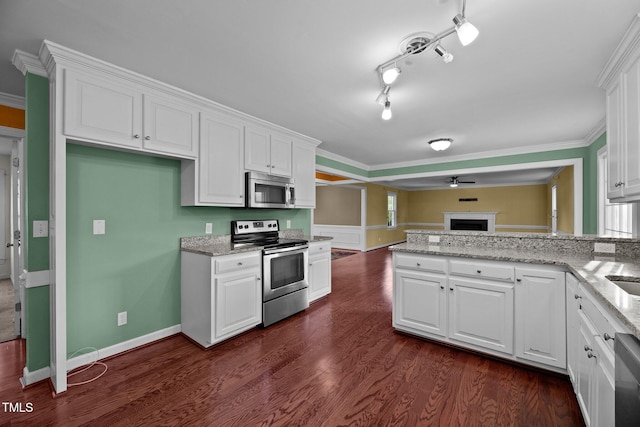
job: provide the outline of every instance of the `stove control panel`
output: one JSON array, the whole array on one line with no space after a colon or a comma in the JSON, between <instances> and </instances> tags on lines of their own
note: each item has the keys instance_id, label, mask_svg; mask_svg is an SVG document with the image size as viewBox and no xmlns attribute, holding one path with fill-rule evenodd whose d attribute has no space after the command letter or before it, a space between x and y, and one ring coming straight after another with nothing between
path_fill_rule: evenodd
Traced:
<instances>
[{"instance_id":1,"label":"stove control panel","mask_svg":"<svg viewBox=\"0 0 640 427\"><path fill-rule=\"evenodd\" d=\"M255 233L259 233L279 231L279 225L278 220L238 220L231 222L231 233L235 235L242 234Z\"/></svg>"}]
</instances>

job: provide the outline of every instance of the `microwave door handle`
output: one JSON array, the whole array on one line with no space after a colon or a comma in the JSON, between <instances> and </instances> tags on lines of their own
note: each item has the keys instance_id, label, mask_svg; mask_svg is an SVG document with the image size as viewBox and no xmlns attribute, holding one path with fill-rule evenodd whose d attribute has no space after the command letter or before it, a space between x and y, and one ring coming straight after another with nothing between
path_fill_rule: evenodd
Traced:
<instances>
[{"instance_id":1,"label":"microwave door handle","mask_svg":"<svg viewBox=\"0 0 640 427\"><path fill-rule=\"evenodd\" d=\"M286 184L286 191L287 205L292 206L294 205L295 200L294 198L295 190L290 184Z\"/></svg>"}]
</instances>

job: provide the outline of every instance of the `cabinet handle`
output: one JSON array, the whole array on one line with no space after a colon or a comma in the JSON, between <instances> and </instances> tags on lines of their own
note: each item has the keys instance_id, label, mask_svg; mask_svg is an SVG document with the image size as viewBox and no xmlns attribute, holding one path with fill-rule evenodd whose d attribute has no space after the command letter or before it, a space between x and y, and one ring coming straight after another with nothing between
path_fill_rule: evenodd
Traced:
<instances>
[{"instance_id":1,"label":"cabinet handle","mask_svg":"<svg viewBox=\"0 0 640 427\"><path fill-rule=\"evenodd\" d=\"M147 137L146 135L144 139L147 140L151 140L151 137L147 135Z\"/></svg>"},{"instance_id":2,"label":"cabinet handle","mask_svg":"<svg viewBox=\"0 0 640 427\"><path fill-rule=\"evenodd\" d=\"M450 288L450 291L454 291L454 288Z\"/></svg>"},{"instance_id":3,"label":"cabinet handle","mask_svg":"<svg viewBox=\"0 0 640 427\"><path fill-rule=\"evenodd\" d=\"M443 290L444 290L444 286L442 285L439 287Z\"/></svg>"},{"instance_id":4,"label":"cabinet handle","mask_svg":"<svg viewBox=\"0 0 640 427\"><path fill-rule=\"evenodd\" d=\"M614 336L612 336L609 334L605 332L603 336L604 340L606 341L611 340L615 341L615 340Z\"/></svg>"},{"instance_id":5,"label":"cabinet handle","mask_svg":"<svg viewBox=\"0 0 640 427\"><path fill-rule=\"evenodd\" d=\"M477 273L480 274L481 274L481 270L477 270Z\"/></svg>"},{"instance_id":6,"label":"cabinet handle","mask_svg":"<svg viewBox=\"0 0 640 427\"><path fill-rule=\"evenodd\" d=\"M136 139L139 139L140 137L140 135L138 134L136 134L132 136Z\"/></svg>"},{"instance_id":7,"label":"cabinet handle","mask_svg":"<svg viewBox=\"0 0 640 427\"><path fill-rule=\"evenodd\" d=\"M266 165L267 168L271 168L272 166L269 164Z\"/></svg>"},{"instance_id":8,"label":"cabinet handle","mask_svg":"<svg viewBox=\"0 0 640 427\"><path fill-rule=\"evenodd\" d=\"M588 352L593 350L591 349L593 348L591 348L587 345L584 346L584 351Z\"/></svg>"},{"instance_id":9,"label":"cabinet handle","mask_svg":"<svg viewBox=\"0 0 640 427\"><path fill-rule=\"evenodd\" d=\"M271 168L275 168L275 165L271 165Z\"/></svg>"},{"instance_id":10,"label":"cabinet handle","mask_svg":"<svg viewBox=\"0 0 640 427\"><path fill-rule=\"evenodd\" d=\"M259 277L256 278L257 281L261 281L261 278Z\"/></svg>"},{"instance_id":11,"label":"cabinet handle","mask_svg":"<svg viewBox=\"0 0 640 427\"><path fill-rule=\"evenodd\" d=\"M422 265L419 263L420 262L416 263L417 267L420 267Z\"/></svg>"},{"instance_id":12,"label":"cabinet handle","mask_svg":"<svg viewBox=\"0 0 640 427\"><path fill-rule=\"evenodd\" d=\"M244 264L242 262L237 262L239 263L236 265L241 266Z\"/></svg>"},{"instance_id":13,"label":"cabinet handle","mask_svg":"<svg viewBox=\"0 0 640 427\"><path fill-rule=\"evenodd\" d=\"M597 359L596 355L590 351L587 353L587 357L590 358L595 358Z\"/></svg>"},{"instance_id":14,"label":"cabinet handle","mask_svg":"<svg viewBox=\"0 0 640 427\"><path fill-rule=\"evenodd\" d=\"M580 295L576 294L574 295L574 299L575 299L577 300L582 298Z\"/></svg>"},{"instance_id":15,"label":"cabinet handle","mask_svg":"<svg viewBox=\"0 0 640 427\"><path fill-rule=\"evenodd\" d=\"M515 280L518 282L522 282L522 279L518 278Z\"/></svg>"}]
</instances>

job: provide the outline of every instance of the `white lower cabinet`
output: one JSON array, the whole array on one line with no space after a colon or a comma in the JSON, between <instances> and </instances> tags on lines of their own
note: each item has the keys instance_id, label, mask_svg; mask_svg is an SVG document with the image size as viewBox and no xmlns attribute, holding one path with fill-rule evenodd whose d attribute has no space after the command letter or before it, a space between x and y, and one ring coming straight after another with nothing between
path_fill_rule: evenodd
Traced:
<instances>
[{"instance_id":1,"label":"white lower cabinet","mask_svg":"<svg viewBox=\"0 0 640 427\"><path fill-rule=\"evenodd\" d=\"M515 308L515 334L516 340L515 355L519 358L533 361L563 369L566 368L566 333L565 272L560 269L554 270L550 268L516 268Z\"/></svg>"},{"instance_id":2,"label":"white lower cabinet","mask_svg":"<svg viewBox=\"0 0 640 427\"><path fill-rule=\"evenodd\" d=\"M579 306L578 283L577 279L570 273L565 273L566 293L566 304L567 302L566 317L567 349L567 373L572 384L576 393L577 391L577 371L579 350L578 339L579 335L578 314Z\"/></svg>"},{"instance_id":3,"label":"white lower cabinet","mask_svg":"<svg viewBox=\"0 0 640 427\"><path fill-rule=\"evenodd\" d=\"M309 242L309 257L308 294L309 302L312 302L324 296L328 295L331 291L331 243L328 239L327 241L313 242Z\"/></svg>"},{"instance_id":4,"label":"white lower cabinet","mask_svg":"<svg viewBox=\"0 0 640 427\"><path fill-rule=\"evenodd\" d=\"M449 337L455 340L507 354L513 354L513 321L514 311L513 284L506 284L487 281L465 279L449 276Z\"/></svg>"},{"instance_id":5,"label":"white lower cabinet","mask_svg":"<svg viewBox=\"0 0 640 427\"><path fill-rule=\"evenodd\" d=\"M401 252L394 251L393 327L398 330L449 343L558 372L564 372L566 368L566 337L565 272L557 266L529 266L528 264Z\"/></svg>"},{"instance_id":6,"label":"white lower cabinet","mask_svg":"<svg viewBox=\"0 0 640 427\"><path fill-rule=\"evenodd\" d=\"M568 335L568 370L574 372L572 380L580 408L586 425L596 427L615 425L615 358L613 344L615 333L628 333L628 331L613 318L608 313L582 285L578 285L572 301L569 297L568 311L574 311L577 322L577 338ZM576 280L568 277L567 282Z\"/></svg>"},{"instance_id":7,"label":"white lower cabinet","mask_svg":"<svg viewBox=\"0 0 640 427\"><path fill-rule=\"evenodd\" d=\"M184 334L204 347L208 347L261 324L262 315L261 252L255 251L241 254L216 257L187 252L181 252L181 327Z\"/></svg>"}]
</instances>

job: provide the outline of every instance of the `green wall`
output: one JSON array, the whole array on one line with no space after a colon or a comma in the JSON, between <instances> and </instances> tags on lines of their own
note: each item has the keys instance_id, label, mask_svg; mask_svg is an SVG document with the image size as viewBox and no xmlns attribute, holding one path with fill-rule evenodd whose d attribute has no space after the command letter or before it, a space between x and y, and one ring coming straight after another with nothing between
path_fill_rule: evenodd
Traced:
<instances>
[{"instance_id":1,"label":"green wall","mask_svg":"<svg viewBox=\"0 0 640 427\"><path fill-rule=\"evenodd\" d=\"M23 233L25 268L28 272L49 270L49 238L32 238L32 223L36 220L49 220L49 90L48 79L28 72L25 77L25 166L24 170L25 226ZM24 308L25 312L26 366L31 372L49 365L49 286L25 289Z\"/></svg>"},{"instance_id":2,"label":"green wall","mask_svg":"<svg viewBox=\"0 0 640 427\"><path fill-rule=\"evenodd\" d=\"M169 327L180 324L180 260L179 237L204 235L205 222L213 222L214 234L229 234L231 219L258 219L275 218L283 222L290 218L293 228L302 228L308 235L310 226L310 211L305 209L283 210L253 210L229 208L180 207L180 161L127 153L72 144L67 144L67 291L68 353L87 346L102 348ZM94 219L106 219L106 235L92 235L92 223ZM117 327L117 312L128 311L128 324Z\"/></svg>"}]
</instances>

